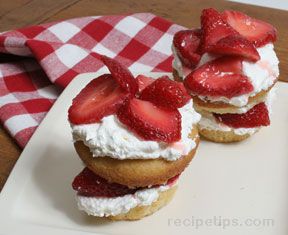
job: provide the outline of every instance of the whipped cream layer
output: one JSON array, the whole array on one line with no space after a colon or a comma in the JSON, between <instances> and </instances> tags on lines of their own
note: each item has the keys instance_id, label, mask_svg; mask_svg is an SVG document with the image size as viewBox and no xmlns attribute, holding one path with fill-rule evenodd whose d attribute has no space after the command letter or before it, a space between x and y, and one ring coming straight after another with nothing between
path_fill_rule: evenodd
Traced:
<instances>
[{"instance_id":1,"label":"whipped cream layer","mask_svg":"<svg viewBox=\"0 0 288 235\"><path fill-rule=\"evenodd\" d=\"M278 68L279 61L274 50L274 47L272 43L269 43L262 47L256 48L261 58L256 63L245 60L242 63L242 67L243 75L247 76L254 88L252 92L239 96L230 99L226 97L219 97L197 96L201 99L205 101L217 102L218 101L231 104L232 105L240 107L245 106L248 102L249 97L253 97L262 90L266 90L274 84L279 74L279 66ZM176 53L175 49L172 45L172 49L174 57L173 63L173 67L178 73L183 80L192 70L182 65L180 60ZM216 56L212 55L206 53L202 56L200 61L198 67L216 58Z\"/></svg>"},{"instance_id":2,"label":"whipped cream layer","mask_svg":"<svg viewBox=\"0 0 288 235\"><path fill-rule=\"evenodd\" d=\"M137 191L133 194L128 194L123 196L110 198L104 197L89 197L77 195L76 197L79 210L83 210L89 215L101 217L113 216L129 212L132 209L138 206L149 206L159 198L159 193L166 191L171 188L175 186L178 182L174 182L170 185L164 185L156 187L142 189Z\"/></svg>"},{"instance_id":3,"label":"whipped cream layer","mask_svg":"<svg viewBox=\"0 0 288 235\"><path fill-rule=\"evenodd\" d=\"M247 134L251 135L258 131L261 127L249 128L233 128L226 125L217 121L213 115L214 114L208 113L210 114L202 115L200 122L198 123L199 129L205 129L219 131L228 132L232 131L237 135L243 135ZM267 107L269 113L269 117L271 117L272 111L271 107L272 103L275 98L275 94L276 88L272 88L267 95L265 99L265 103ZM246 107L244 108L240 108L238 113L243 113L243 111L248 111L248 110L253 107Z\"/></svg>"},{"instance_id":4,"label":"whipped cream layer","mask_svg":"<svg viewBox=\"0 0 288 235\"><path fill-rule=\"evenodd\" d=\"M171 161L177 160L183 155L187 154L196 147L196 141L188 137L194 125L199 122L201 117L193 108L193 103L191 99L186 105L179 109L182 117L181 129L181 140L177 142L170 144L162 142L144 140L137 136L119 121L116 115L112 115L105 117L98 123L79 125L71 125L72 129L72 133L74 141L83 141L86 146L88 146L94 157L104 157L108 156L117 159L151 159L162 158Z\"/></svg>"}]
</instances>

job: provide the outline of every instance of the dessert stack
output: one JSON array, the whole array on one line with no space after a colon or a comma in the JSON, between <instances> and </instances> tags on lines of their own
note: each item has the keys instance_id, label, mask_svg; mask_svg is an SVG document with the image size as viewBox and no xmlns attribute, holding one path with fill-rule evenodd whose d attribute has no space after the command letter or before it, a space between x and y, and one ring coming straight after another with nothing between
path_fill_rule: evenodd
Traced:
<instances>
[{"instance_id":1,"label":"dessert stack","mask_svg":"<svg viewBox=\"0 0 288 235\"><path fill-rule=\"evenodd\" d=\"M175 80L183 81L193 99L195 110L201 114L202 118L198 125L200 134L209 140L217 142L229 142L240 141L247 138L256 132L262 127L270 125L271 104L274 94L274 86L279 75L278 60L272 43L276 41L276 29L268 23L255 19L237 11L225 11L221 13L214 9L210 8L202 10L201 21L201 28L192 30L182 30L175 34L173 41L172 50L174 55L173 70Z\"/></svg>"},{"instance_id":2,"label":"dessert stack","mask_svg":"<svg viewBox=\"0 0 288 235\"><path fill-rule=\"evenodd\" d=\"M114 220L137 220L153 213L168 203L172 198L176 190L179 176L191 161L198 146L199 138L196 125L200 119L200 115L194 111L191 97L187 92L183 84L171 80L166 76L158 78L157 80L141 75L136 78L120 63L106 56L100 57L112 74L104 74L93 80L75 97L69 110L69 121L71 125L75 149L86 166L82 172L75 178L72 184L73 188L77 193L77 202L80 210L84 210L87 214L99 217L107 217Z\"/></svg>"}]
</instances>

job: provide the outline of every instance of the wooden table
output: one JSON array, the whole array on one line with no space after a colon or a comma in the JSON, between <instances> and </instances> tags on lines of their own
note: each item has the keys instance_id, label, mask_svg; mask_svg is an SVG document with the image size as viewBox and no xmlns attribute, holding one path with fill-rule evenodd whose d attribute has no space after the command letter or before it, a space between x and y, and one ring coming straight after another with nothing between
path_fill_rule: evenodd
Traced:
<instances>
[{"instance_id":1,"label":"wooden table","mask_svg":"<svg viewBox=\"0 0 288 235\"><path fill-rule=\"evenodd\" d=\"M0 0L0 31L4 31L24 26L57 20L91 15L116 14L131 12L150 12L159 15L176 23L188 27L194 27L199 26L199 18L202 8L213 7L219 10L230 9L243 11L249 15L271 22L278 30L278 40L276 44L276 50L281 62L280 68L281 72L281 79L288 79L288 73L288 42L288 22L287 20L288 12L255 6L241 4L232 2L205 0L176 0L172 1L162 0L104 0L12 0ZM17 146L13 140L1 126L0 129L0 190L1 190L8 176L21 153L21 149Z\"/></svg>"}]
</instances>

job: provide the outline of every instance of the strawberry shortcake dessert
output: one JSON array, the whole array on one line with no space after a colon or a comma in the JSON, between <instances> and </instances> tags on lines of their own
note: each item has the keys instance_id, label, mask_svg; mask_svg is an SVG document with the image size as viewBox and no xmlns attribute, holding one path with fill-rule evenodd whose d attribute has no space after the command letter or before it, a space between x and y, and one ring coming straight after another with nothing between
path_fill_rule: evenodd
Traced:
<instances>
[{"instance_id":1,"label":"strawberry shortcake dessert","mask_svg":"<svg viewBox=\"0 0 288 235\"><path fill-rule=\"evenodd\" d=\"M117 61L103 55L101 59L108 68L112 74L104 74L90 82L74 99L68 113L68 118L71 125L75 149L86 166L82 172L75 178L72 184L73 188L77 193L77 201L79 209L84 211L88 214L99 217L107 217L114 220L136 220L153 213L168 203L172 198L176 190L179 176L191 161L198 146L199 138L196 126L201 116L194 110L191 97L182 83L171 80L166 76L155 79L141 75L134 79L130 71Z\"/></svg>"},{"instance_id":2,"label":"strawberry shortcake dessert","mask_svg":"<svg viewBox=\"0 0 288 235\"><path fill-rule=\"evenodd\" d=\"M229 142L240 141L247 138L257 131L262 127L270 125L271 103L274 96L274 86L279 76L278 59L274 50L273 43L276 39L276 29L268 23L255 19L237 11L225 11L221 13L214 9L210 8L202 10L201 21L201 28L192 30L183 30L176 33L173 40L172 50L174 55L173 70L175 80L183 81L188 91L192 96L195 110L201 114L202 118L198 125L200 134L207 139L217 142Z\"/></svg>"}]
</instances>

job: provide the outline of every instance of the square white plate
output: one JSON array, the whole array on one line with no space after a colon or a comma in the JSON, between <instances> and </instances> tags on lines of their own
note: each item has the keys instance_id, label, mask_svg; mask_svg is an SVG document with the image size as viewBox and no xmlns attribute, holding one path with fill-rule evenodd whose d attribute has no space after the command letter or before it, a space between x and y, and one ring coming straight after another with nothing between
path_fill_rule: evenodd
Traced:
<instances>
[{"instance_id":1,"label":"square white plate","mask_svg":"<svg viewBox=\"0 0 288 235\"><path fill-rule=\"evenodd\" d=\"M41 124L24 150L0 195L0 234L10 235L35 234L86 234L90 232L100 234L178 234L234 234L288 235L288 229L287 219L288 215L288 84L278 83L277 99L274 103L274 109L271 126L262 130L246 141L235 144L219 144L202 141L195 158L181 177L177 194L170 204L153 215L136 222L111 222L106 220L89 217L83 212L78 211L75 201L75 193L71 187L71 182L83 167L74 150L69 125L67 119L67 111L72 99L96 74L82 74L65 89ZM150 76L159 76L163 74L151 73Z\"/></svg>"}]
</instances>

